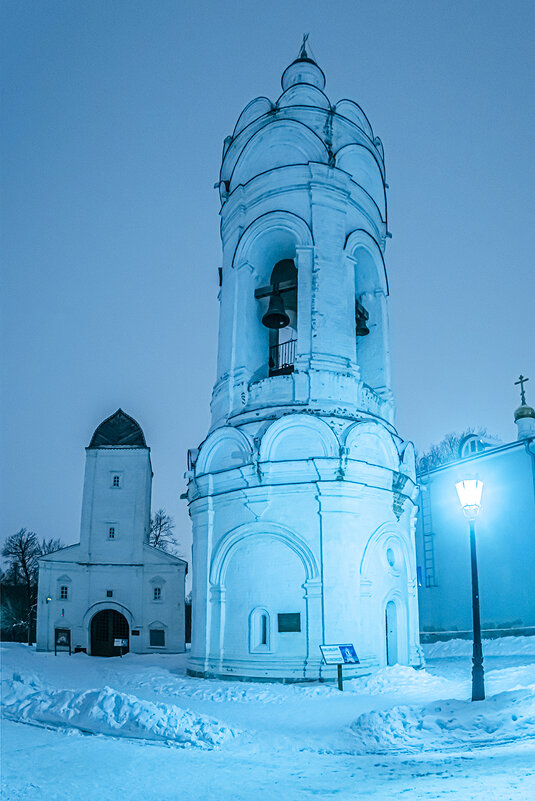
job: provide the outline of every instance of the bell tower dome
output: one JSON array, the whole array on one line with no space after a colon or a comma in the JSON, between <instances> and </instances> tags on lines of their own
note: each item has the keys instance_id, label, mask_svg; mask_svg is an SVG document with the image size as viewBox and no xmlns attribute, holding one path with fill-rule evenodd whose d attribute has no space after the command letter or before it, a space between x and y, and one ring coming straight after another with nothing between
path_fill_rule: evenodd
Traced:
<instances>
[{"instance_id":1,"label":"bell tower dome","mask_svg":"<svg viewBox=\"0 0 535 801\"><path fill-rule=\"evenodd\" d=\"M325 92L325 74L307 52L305 40L298 56L282 73L282 93L275 102L258 96L241 113L231 136L225 139L220 176L222 259L217 377L212 396L212 423L208 438L189 457L189 499L194 535L194 638L190 668L198 674L307 678L320 675L320 642L360 640L364 661L379 664L386 659L384 636L375 641L370 631L359 633L363 614L384 634L384 594L398 593L398 662L419 661L413 539L415 484L413 448L396 434L391 386L387 303L388 287L384 258L387 230L384 149L360 106L348 99L332 104ZM300 631L277 628L286 613L299 617ZM396 571L384 555L387 541L395 556Z\"/></svg>"}]
</instances>

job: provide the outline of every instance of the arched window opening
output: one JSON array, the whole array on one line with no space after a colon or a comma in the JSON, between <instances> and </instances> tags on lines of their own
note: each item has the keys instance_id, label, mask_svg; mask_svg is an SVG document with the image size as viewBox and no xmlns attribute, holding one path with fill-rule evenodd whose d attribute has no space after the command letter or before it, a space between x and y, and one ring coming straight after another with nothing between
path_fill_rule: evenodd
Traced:
<instances>
[{"instance_id":1,"label":"arched window opening","mask_svg":"<svg viewBox=\"0 0 535 801\"><path fill-rule=\"evenodd\" d=\"M460 458L467 458L475 455L485 450L489 446L478 435L474 435L464 439L461 443L460 448Z\"/></svg>"},{"instance_id":2,"label":"arched window opening","mask_svg":"<svg viewBox=\"0 0 535 801\"><path fill-rule=\"evenodd\" d=\"M358 248L355 254L356 261L355 270L355 319L356 353L357 362L363 382L374 391L382 391L389 388L389 376L387 364L387 332L385 326L386 317L384 292L378 286L377 266L371 254L365 248Z\"/></svg>"},{"instance_id":3,"label":"arched window opening","mask_svg":"<svg viewBox=\"0 0 535 801\"><path fill-rule=\"evenodd\" d=\"M270 651L270 622L269 613L264 608L257 608L251 612L249 620L249 636L250 652L266 651Z\"/></svg>"},{"instance_id":4,"label":"arched window opening","mask_svg":"<svg viewBox=\"0 0 535 801\"><path fill-rule=\"evenodd\" d=\"M72 582L69 576L64 574L56 579L57 589L57 599L63 601L67 601L71 600L71 588Z\"/></svg>"},{"instance_id":5,"label":"arched window opening","mask_svg":"<svg viewBox=\"0 0 535 801\"><path fill-rule=\"evenodd\" d=\"M285 259L277 262L272 272L270 285L256 290L255 295L256 299L269 298L267 309L262 318L263 325L269 329L269 351L268 356L269 376L286 375L294 372L295 352L297 337L297 271L293 259Z\"/></svg>"}]
</instances>

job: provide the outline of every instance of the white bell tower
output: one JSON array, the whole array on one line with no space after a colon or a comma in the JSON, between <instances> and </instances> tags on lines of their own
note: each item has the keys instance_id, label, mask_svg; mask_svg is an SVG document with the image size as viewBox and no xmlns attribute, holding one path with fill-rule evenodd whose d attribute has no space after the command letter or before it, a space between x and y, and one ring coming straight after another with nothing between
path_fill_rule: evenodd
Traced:
<instances>
[{"instance_id":1,"label":"white bell tower","mask_svg":"<svg viewBox=\"0 0 535 801\"><path fill-rule=\"evenodd\" d=\"M188 499L193 526L193 635L190 669L191 674L304 680L330 674L321 664L319 644L353 641L364 669L389 662L419 664L414 528L416 491L413 448L396 434L391 390L387 306L388 286L383 256L387 234L383 148L358 104L346 99L332 105L324 93L325 75L303 46L298 58L282 73L282 94L275 103L261 96L245 106L232 135L225 139L220 179L222 247L218 373L212 399L212 428L199 450L190 451Z\"/></svg>"}]
</instances>

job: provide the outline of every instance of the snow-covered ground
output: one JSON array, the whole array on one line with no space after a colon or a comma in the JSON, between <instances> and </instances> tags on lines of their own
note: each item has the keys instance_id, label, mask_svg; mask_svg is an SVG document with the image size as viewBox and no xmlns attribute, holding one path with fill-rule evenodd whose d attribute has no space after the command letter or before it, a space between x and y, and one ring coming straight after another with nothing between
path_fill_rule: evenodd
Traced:
<instances>
[{"instance_id":1,"label":"snow-covered ground","mask_svg":"<svg viewBox=\"0 0 535 801\"><path fill-rule=\"evenodd\" d=\"M471 644L456 640L426 647L427 668L420 671L400 666L383 669L374 675L346 682L344 694L326 684L293 685L235 683L186 677L184 656L133 655L112 659L39 653L21 644L2 645L2 776L4 801L57 801L67 799L98 801L250 801L318 799L451 799L455 801L530 801L535 798L535 638L505 638L484 643L487 701L470 703Z\"/></svg>"}]
</instances>

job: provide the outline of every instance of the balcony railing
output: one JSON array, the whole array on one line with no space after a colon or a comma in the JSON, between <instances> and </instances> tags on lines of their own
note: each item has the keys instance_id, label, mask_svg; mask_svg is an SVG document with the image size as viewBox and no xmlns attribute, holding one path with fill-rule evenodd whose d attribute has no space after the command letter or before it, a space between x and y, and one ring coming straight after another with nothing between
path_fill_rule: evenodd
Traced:
<instances>
[{"instance_id":1,"label":"balcony railing","mask_svg":"<svg viewBox=\"0 0 535 801\"><path fill-rule=\"evenodd\" d=\"M294 370L295 350L296 341L295 339L270 347L269 360L269 375L271 376L291 374Z\"/></svg>"}]
</instances>

